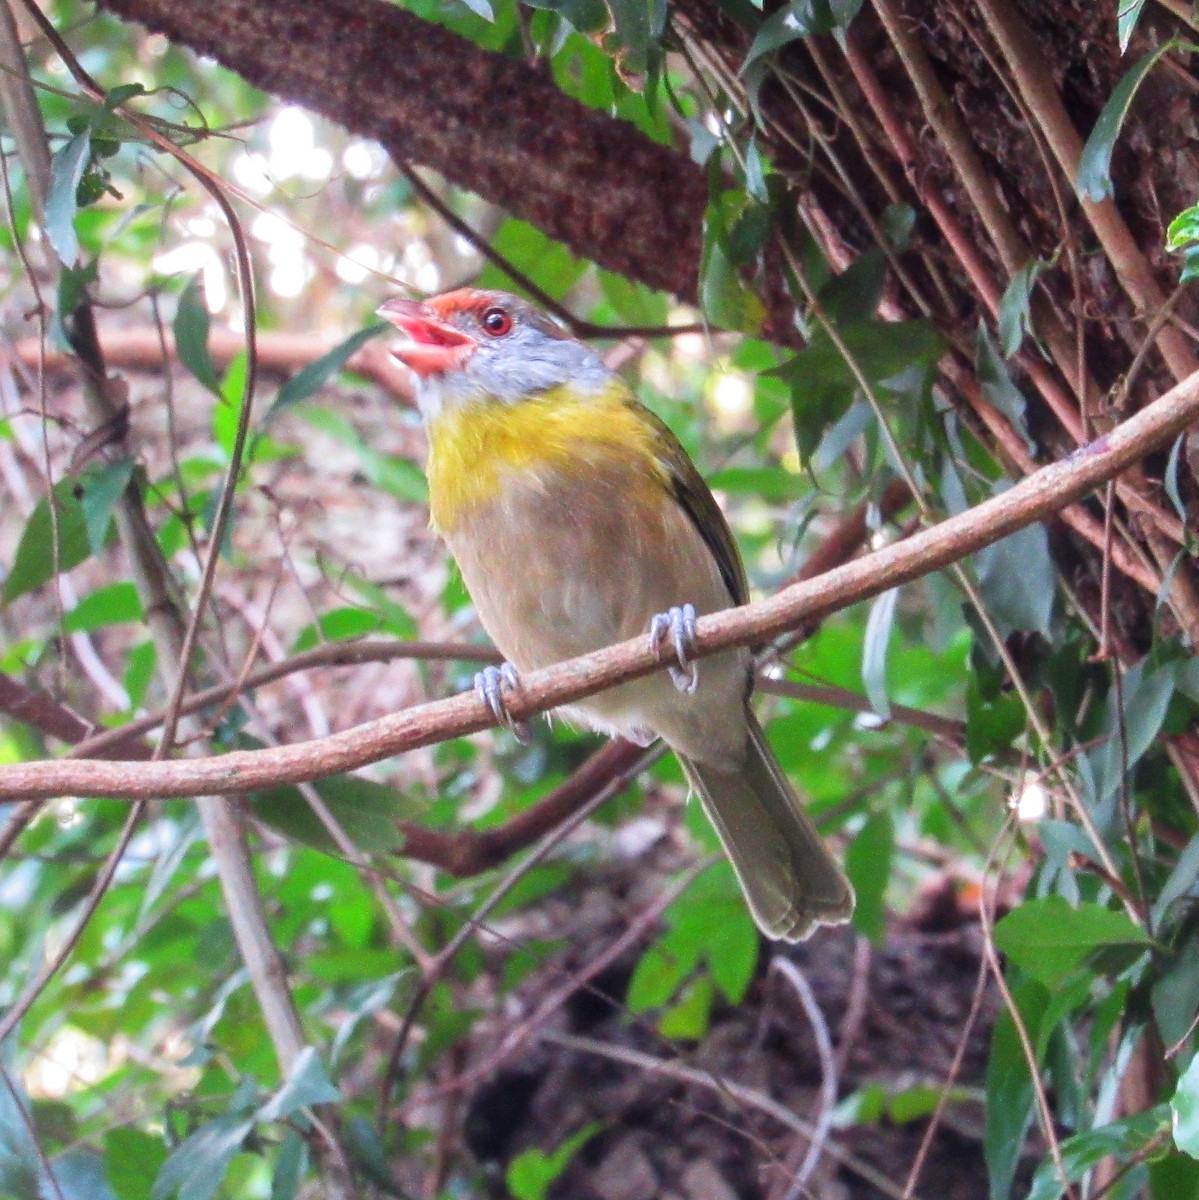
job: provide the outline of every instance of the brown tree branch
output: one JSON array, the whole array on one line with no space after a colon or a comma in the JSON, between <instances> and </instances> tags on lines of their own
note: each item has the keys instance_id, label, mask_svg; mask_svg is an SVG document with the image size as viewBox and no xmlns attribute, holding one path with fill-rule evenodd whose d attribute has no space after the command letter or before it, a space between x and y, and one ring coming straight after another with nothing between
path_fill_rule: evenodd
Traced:
<instances>
[{"instance_id":1,"label":"brown tree branch","mask_svg":"<svg viewBox=\"0 0 1199 1200\"><path fill-rule=\"evenodd\" d=\"M789 586L769 599L699 619L696 656L703 657L731 647L760 643L809 621L941 569L1075 501L1181 433L1199 417L1199 376L1197 372L1103 437L1015 484L1010 490L956 516L814 579ZM84 760L19 764L0 768L0 798L12 800L73 794L133 797L204 794L213 790L245 792L279 784L309 781L490 726L495 722L483 700L466 694L410 708L317 740L267 750L235 752L215 758L130 765ZM664 664L664 652L642 637L526 675L507 703L514 719L522 720L652 672Z\"/></svg>"},{"instance_id":2,"label":"brown tree branch","mask_svg":"<svg viewBox=\"0 0 1199 1200\"><path fill-rule=\"evenodd\" d=\"M686 155L651 141L634 127L569 98L557 88L547 67L482 49L383 0L271 0L100 0L99 7L146 26L242 75L248 82L380 143L397 162L426 166L534 225L606 268L690 300L696 298L702 218L708 192L702 173Z\"/></svg>"},{"instance_id":3,"label":"brown tree branch","mask_svg":"<svg viewBox=\"0 0 1199 1200\"><path fill-rule=\"evenodd\" d=\"M337 343L311 334L272 330L257 332L255 340L259 368L264 374L286 375L300 370L333 349ZM142 371L161 371L166 365L159 329L151 328L104 329L99 335L101 348L108 366L120 369ZM384 344L374 341L363 346L350 357L343 369L374 382L400 403L410 405L413 400L410 374L397 364ZM224 367L247 347L244 335L238 331L217 326L209 331L208 350L216 366ZM34 338L22 338L2 350L33 370L39 365L39 340ZM45 369L53 371L78 369L72 355L49 348L44 353ZM173 359L175 353L173 333L163 331L168 353Z\"/></svg>"}]
</instances>

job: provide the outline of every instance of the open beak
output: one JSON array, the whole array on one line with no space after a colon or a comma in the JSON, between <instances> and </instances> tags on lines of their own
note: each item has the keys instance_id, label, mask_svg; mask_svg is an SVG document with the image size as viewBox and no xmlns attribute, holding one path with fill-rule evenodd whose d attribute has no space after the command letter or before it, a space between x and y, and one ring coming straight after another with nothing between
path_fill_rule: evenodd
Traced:
<instances>
[{"instance_id":1,"label":"open beak","mask_svg":"<svg viewBox=\"0 0 1199 1200\"><path fill-rule=\"evenodd\" d=\"M440 374L460 368L478 344L468 335L441 320L425 304L400 298L392 298L379 307L377 314L408 336L411 342L392 347L391 356L422 378Z\"/></svg>"}]
</instances>

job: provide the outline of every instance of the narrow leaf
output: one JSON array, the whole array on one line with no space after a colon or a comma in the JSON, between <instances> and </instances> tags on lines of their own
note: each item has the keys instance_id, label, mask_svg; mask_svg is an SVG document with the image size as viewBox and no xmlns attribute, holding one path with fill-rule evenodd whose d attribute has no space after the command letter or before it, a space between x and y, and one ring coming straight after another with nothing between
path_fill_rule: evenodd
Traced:
<instances>
[{"instance_id":1,"label":"narrow leaf","mask_svg":"<svg viewBox=\"0 0 1199 1200\"><path fill-rule=\"evenodd\" d=\"M214 395L221 396L220 381L208 347L211 318L204 298L201 273L197 272L190 279L180 296L173 327L177 356L186 368Z\"/></svg>"},{"instance_id":2,"label":"narrow leaf","mask_svg":"<svg viewBox=\"0 0 1199 1200\"><path fill-rule=\"evenodd\" d=\"M1025 398L1012 380L1005 363L996 350L984 325L980 322L976 342L976 374L988 401L1004 415L1023 439L1030 452L1036 449L1027 431Z\"/></svg>"},{"instance_id":3,"label":"narrow leaf","mask_svg":"<svg viewBox=\"0 0 1199 1200\"><path fill-rule=\"evenodd\" d=\"M329 1077L319 1055L312 1046L305 1046L296 1058L283 1085L258 1111L257 1118L262 1121L284 1120L300 1110L322 1104L337 1102L340 1098L340 1093Z\"/></svg>"},{"instance_id":4,"label":"narrow leaf","mask_svg":"<svg viewBox=\"0 0 1199 1200\"><path fill-rule=\"evenodd\" d=\"M1178 39L1170 39L1143 56L1121 79L1100 114L1081 154L1076 184L1079 193L1084 199L1098 202L1113 194L1110 170L1114 145L1137 91L1149 72L1164 55L1181 44Z\"/></svg>"},{"instance_id":5,"label":"narrow leaf","mask_svg":"<svg viewBox=\"0 0 1199 1200\"><path fill-rule=\"evenodd\" d=\"M152 1191L152 1200L209 1200L219 1189L229 1165L238 1152L253 1127L253 1122L238 1114L225 1114L202 1126L192 1134L172 1153L158 1173Z\"/></svg>"},{"instance_id":6,"label":"narrow leaf","mask_svg":"<svg viewBox=\"0 0 1199 1200\"><path fill-rule=\"evenodd\" d=\"M113 510L128 486L133 474L134 466L132 460L124 460L104 466L84 479L80 499L89 546L93 554L99 554L106 543Z\"/></svg>"},{"instance_id":7,"label":"narrow leaf","mask_svg":"<svg viewBox=\"0 0 1199 1200\"><path fill-rule=\"evenodd\" d=\"M886 935L885 895L891 872L895 841L894 822L889 812L881 811L871 815L849 846L845 858L845 866L858 898L852 921L860 933L881 945Z\"/></svg>"},{"instance_id":8,"label":"narrow leaf","mask_svg":"<svg viewBox=\"0 0 1199 1200\"><path fill-rule=\"evenodd\" d=\"M77 190L90 156L90 131L85 129L73 136L69 142L55 153L52 160L50 184L45 205L45 232L48 240L63 264L69 268L75 267L79 257L79 245L75 222L77 207Z\"/></svg>"},{"instance_id":9,"label":"narrow leaf","mask_svg":"<svg viewBox=\"0 0 1199 1200\"><path fill-rule=\"evenodd\" d=\"M389 327L381 323L370 326L355 333L318 359L307 365L284 383L263 418L263 427L277 416L307 399L318 391L362 346Z\"/></svg>"},{"instance_id":10,"label":"narrow leaf","mask_svg":"<svg viewBox=\"0 0 1199 1200\"><path fill-rule=\"evenodd\" d=\"M1032 333L1031 314L1031 298L1037 279L1048 265L1043 260L1033 259L1015 273L1006 288L1000 302L998 317L1000 343L1004 358L1010 358L1017 353L1026 333Z\"/></svg>"},{"instance_id":11,"label":"narrow leaf","mask_svg":"<svg viewBox=\"0 0 1199 1200\"><path fill-rule=\"evenodd\" d=\"M1199 1055L1195 1055L1179 1081L1170 1100L1171 1123L1174 1127L1174 1145L1193 1158L1199 1158Z\"/></svg>"},{"instance_id":12,"label":"narrow leaf","mask_svg":"<svg viewBox=\"0 0 1199 1200\"><path fill-rule=\"evenodd\" d=\"M891 712L888 696L886 673L886 657L893 627L899 589L893 588L881 594L871 605L864 636L862 673L864 688L874 710L882 720L890 720Z\"/></svg>"},{"instance_id":13,"label":"narrow leaf","mask_svg":"<svg viewBox=\"0 0 1199 1200\"><path fill-rule=\"evenodd\" d=\"M75 494L76 481L64 480L55 487L52 494L54 507L53 517L48 498L44 497L38 502L23 531L4 590L4 603L10 603L16 598L40 587L56 575L70 570L86 559L91 552L82 505Z\"/></svg>"},{"instance_id":14,"label":"narrow leaf","mask_svg":"<svg viewBox=\"0 0 1199 1200\"><path fill-rule=\"evenodd\" d=\"M1128 46L1144 6L1145 0L1119 0L1117 11L1117 29L1120 54L1127 53Z\"/></svg>"}]
</instances>

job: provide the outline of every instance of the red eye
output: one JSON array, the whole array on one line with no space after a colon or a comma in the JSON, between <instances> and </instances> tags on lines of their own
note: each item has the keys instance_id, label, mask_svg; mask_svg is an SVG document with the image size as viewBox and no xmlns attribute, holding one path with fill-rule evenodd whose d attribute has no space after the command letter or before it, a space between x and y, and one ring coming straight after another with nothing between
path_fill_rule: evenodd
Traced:
<instances>
[{"instance_id":1,"label":"red eye","mask_svg":"<svg viewBox=\"0 0 1199 1200\"><path fill-rule=\"evenodd\" d=\"M482 329L492 337L499 337L505 335L511 330L513 322L511 316L505 309L498 307L493 307L486 310L483 314L481 319Z\"/></svg>"}]
</instances>

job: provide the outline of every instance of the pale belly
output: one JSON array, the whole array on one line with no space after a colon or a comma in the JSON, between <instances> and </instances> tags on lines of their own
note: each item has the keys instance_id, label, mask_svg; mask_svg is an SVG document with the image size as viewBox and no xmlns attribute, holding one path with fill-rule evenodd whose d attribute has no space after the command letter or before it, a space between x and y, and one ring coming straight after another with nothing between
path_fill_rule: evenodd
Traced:
<instances>
[{"instance_id":1,"label":"pale belly","mask_svg":"<svg viewBox=\"0 0 1199 1200\"><path fill-rule=\"evenodd\" d=\"M497 502L471 510L446 537L485 628L505 657L523 673L647 633L652 616L689 601L700 615L728 607L732 602L712 554L685 512L670 498L616 468L603 473L592 468L585 482L548 473L531 482L509 482ZM654 733L687 757L724 762L740 755L746 732L742 714L750 664L746 651L704 659L699 665L699 687L693 695L680 692L665 671L606 692L562 712L588 726L644 740Z\"/></svg>"}]
</instances>

